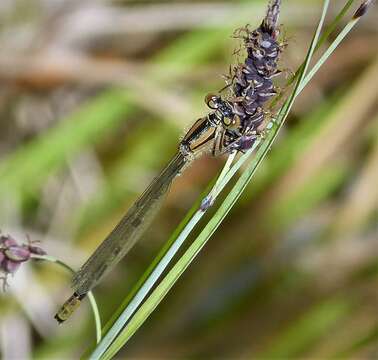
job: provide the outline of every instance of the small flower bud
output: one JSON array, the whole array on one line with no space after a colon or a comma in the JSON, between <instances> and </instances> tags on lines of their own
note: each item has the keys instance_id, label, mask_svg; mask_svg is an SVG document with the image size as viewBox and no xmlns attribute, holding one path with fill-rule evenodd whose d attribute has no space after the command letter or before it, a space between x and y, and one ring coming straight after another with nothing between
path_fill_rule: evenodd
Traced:
<instances>
[{"instance_id":1,"label":"small flower bud","mask_svg":"<svg viewBox=\"0 0 378 360\"><path fill-rule=\"evenodd\" d=\"M27 261L31 258L33 254L40 255L46 254L44 250L37 246L33 245L29 239L27 244L18 244L14 238L9 235L0 235L0 272L4 274L1 278L3 281L3 288L5 291L7 284L7 278L10 274L13 275L19 268L22 263Z\"/></svg>"},{"instance_id":2,"label":"small flower bud","mask_svg":"<svg viewBox=\"0 0 378 360\"><path fill-rule=\"evenodd\" d=\"M354 14L353 17L355 19L356 19L363 16L367 13L368 9L372 2L372 0L367 0L363 2Z\"/></svg>"}]
</instances>

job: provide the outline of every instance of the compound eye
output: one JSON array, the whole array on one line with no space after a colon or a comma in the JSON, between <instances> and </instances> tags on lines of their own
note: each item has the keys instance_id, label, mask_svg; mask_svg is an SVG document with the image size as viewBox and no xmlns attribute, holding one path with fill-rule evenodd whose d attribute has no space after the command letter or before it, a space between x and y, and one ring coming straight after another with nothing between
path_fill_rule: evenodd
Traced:
<instances>
[{"instance_id":1,"label":"compound eye","mask_svg":"<svg viewBox=\"0 0 378 360\"><path fill-rule=\"evenodd\" d=\"M226 128L231 129L238 130L241 125L241 120L239 116L238 115L234 115L232 119L228 117L224 117L222 121L223 121L223 124Z\"/></svg>"},{"instance_id":2,"label":"compound eye","mask_svg":"<svg viewBox=\"0 0 378 360\"><path fill-rule=\"evenodd\" d=\"M210 93L211 94L206 95L205 100L206 105L211 109L216 110L219 106L219 100L220 100L219 96L218 96L214 94Z\"/></svg>"},{"instance_id":3,"label":"compound eye","mask_svg":"<svg viewBox=\"0 0 378 360\"><path fill-rule=\"evenodd\" d=\"M223 123L226 127L230 126L233 122L230 118L226 117L224 117L222 121L223 121Z\"/></svg>"},{"instance_id":4,"label":"compound eye","mask_svg":"<svg viewBox=\"0 0 378 360\"><path fill-rule=\"evenodd\" d=\"M241 120L239 116L235 114L233 118L233 121L232 122L235 128L239 128L241 125Z\"/></svg>"}]
</instances>

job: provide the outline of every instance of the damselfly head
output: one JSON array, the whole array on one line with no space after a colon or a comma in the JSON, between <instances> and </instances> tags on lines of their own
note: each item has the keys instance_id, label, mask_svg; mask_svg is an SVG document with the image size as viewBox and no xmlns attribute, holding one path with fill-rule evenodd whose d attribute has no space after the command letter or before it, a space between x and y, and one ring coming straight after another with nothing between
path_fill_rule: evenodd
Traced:
<instances>
[{"instance_id":1,"label":"damselfly head","mask_svg":"<svg viewBox=\"0 0 378 360\"><path fill-rule=\"evenodd\" d=\"M205 102L210 109L215 110L214 113L209 115L209 119L214 121L215 124L221 124L227 126L231 125L233 122L234 113L231 105L229 102L222 99L221 96L209 93L205 98Z\"/></svg>"}]
</instances>

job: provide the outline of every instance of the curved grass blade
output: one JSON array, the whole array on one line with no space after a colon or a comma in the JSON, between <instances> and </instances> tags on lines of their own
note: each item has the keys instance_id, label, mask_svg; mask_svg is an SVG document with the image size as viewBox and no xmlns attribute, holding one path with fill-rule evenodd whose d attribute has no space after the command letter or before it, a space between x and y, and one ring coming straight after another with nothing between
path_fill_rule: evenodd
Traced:
<instances>
[{"instance_id":1,"label":"curved grass blade","mask_svg":"<svg viewBox=\"0 0 378 360\"><path fill-rule=\"evenodd\" d=\"M331 44L309 72L306 77L304 82L300 85L299 90L302 91L305 86L313 77L320 68L325 62L332 54L344 39L346 36L354 27L359 21L362 17L353 17L346 25Z\"/></svg>"},{"instance_id":2,"label":"curved grass blade","mask_svg":"<svg viewBox=\"0 0 378 360\"><path fill-rule=\"evenodd\" d=\"M326 28L323 33L320 37L316 45L314 52L316 52L327 40L337 27L351 6L355 1L356 0L348 0L347 2L334 19ZM289 84L295 83L294 82L298 77L300 72L303 68L304 64L302 64L291 78L290 77Z\"/></svg>"},{"instance_id":3,"label":"curved grass blade","mask_svg":"<svg viewBox=\"0 0 378 360\"><path fill-rule=\"evenodd\" d=\"M146 281L141 285L120 315L106 334L100 343L91 355L91 358L96 359L100 357L104 351L110 345L124 325L132 316L167 267L179 249L195 226L203 216L205 212L199 209L194 214L180 232L176 239L163 255L159 262L157 262ZM209 193L215 198L220 192L223 180L227 174L229 174L230 167L235 157L236 153L234 151L228 158L215 184ZM226 184L224 182L223 188Z\"/></svg>"}]
</instances>

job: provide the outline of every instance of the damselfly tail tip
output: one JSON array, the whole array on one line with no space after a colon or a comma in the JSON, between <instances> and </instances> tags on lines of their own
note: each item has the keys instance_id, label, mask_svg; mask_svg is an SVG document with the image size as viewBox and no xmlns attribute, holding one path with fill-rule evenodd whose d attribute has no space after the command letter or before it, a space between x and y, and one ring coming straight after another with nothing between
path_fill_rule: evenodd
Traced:
<instances>
[{"instance_id":1,"label":"damselfly tail tip","mask_svg":"<svg viewBox=\"0 0 378 360\"><path fill-rule=\"evenodd\" d=\"M81 300L86 296L84 295L79 295L75 292L62 306L59 310L54 317L58 322L60 324L61 324L69 318L81 304Z\"/></svg>"}]
</instances>

